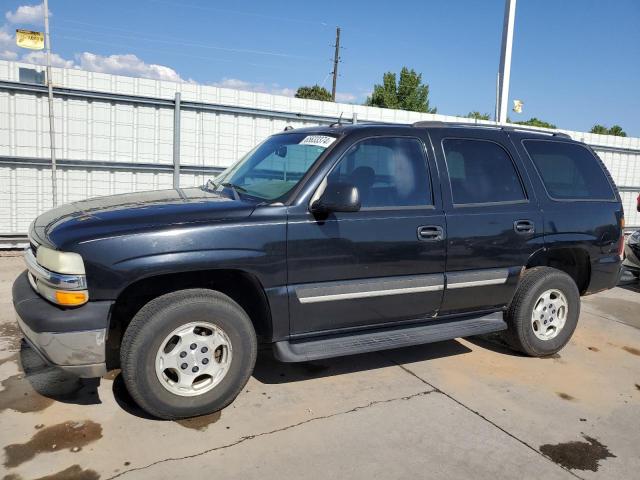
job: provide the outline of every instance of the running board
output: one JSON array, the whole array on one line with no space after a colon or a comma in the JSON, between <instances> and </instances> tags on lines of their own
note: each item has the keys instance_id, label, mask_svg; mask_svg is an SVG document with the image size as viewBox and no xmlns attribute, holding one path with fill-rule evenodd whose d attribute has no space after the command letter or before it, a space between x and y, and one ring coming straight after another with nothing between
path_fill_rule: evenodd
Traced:
<instances>
[{"instance_id":1,"label":"running board","mask_svg":"<svg viewBox=\"0 0 640 480\"><path fill-rule=\"evenodd\" d=\"M434 320L425 324L371 330L313 338L302 340L282 341L274 343L273 347L276 358L284 362L301 362L348 355L364 353L436 342L462 337L478 335L504 330L508 325L504 322L502 312L498 312L479 317L462 319Z\"/></svg>"}]
</instances>

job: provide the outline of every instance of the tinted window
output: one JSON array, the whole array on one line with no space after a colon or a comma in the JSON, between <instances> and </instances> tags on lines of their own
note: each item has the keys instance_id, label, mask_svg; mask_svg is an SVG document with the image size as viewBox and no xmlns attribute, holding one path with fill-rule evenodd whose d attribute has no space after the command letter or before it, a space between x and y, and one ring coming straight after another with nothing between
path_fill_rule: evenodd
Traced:
<instances>
[{"instance_id":1,"label":"tinted window","mask_svg":"<svg viewBox=\"0 0 640 480\"><path fill-rule=\"evenodd\" d=\"M328 177L328 182L347 182L357 186L359 193L362 207L385 207L431 205L432 201L429 176L421 142L416 139L406 138L376 138L360 142L350 148L337 166Z\"/></svg>"},{"instance_id":2,"label":"tinted window","mask_svg":"<svg viewBox=\"0 0 640 480\"><path fill-rule=\"evenodd\" d=\"M570 143L547 141L530 140L522 142L534 163L550 196L557 199L614 199L614 194L610 184L603 170L598 161L590 151L579 145Z\"/></svg>"},{"instance_id":3,"label":"tinted window","mask_svg":"<svg viewBox=\"0 0 640 480\"><path fill-rule=\"evenodd\" d=\"M489 141L466 139L444 139L443 146L450 179L453 199L453 204L472 204L513 201L518 201L526 198L519 178L512 161L506 150L497 144Z\"/></svg>"}]
</instances>

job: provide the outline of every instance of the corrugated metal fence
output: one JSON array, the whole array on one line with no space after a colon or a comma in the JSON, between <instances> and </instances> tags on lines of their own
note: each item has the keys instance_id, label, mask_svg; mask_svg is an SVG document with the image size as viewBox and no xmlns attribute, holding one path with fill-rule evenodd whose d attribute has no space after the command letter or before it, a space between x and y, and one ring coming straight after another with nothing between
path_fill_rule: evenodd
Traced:
<instances>
[{"instance_id":1,"label":"corrugated metal fence","mask_svg":"<svg viewBox=\"0 0 640 480\"><path fill-rule=\"evenodd\" d=\"M463 118L300 99L186 83L177 83L111 75L72 69L54 69L57 171L59 204L95 196L171 187L176 173L182 187L202 184L210 177L233 162L267 136L289 125L296 127L335 122L341 115L344 121L375 121L409 123L422 120L473 121ZM0 247L10 247L21 243L33 218L52 206L52 199L46 88L42 84L42 67L0 60ZM603 159L619 187L624 201L628 225L640 225L640 217L635 210L635 197L640 189L640 139L597 135L565 130L571 137L591 144ZM179 159L179 170L173 162Z\"/></svg>"}]
</instances>

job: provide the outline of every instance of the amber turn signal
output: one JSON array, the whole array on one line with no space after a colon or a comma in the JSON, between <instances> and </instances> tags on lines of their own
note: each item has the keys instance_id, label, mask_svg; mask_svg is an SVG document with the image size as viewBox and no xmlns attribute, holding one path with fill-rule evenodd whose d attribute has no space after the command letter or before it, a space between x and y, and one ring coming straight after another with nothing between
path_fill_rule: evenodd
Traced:
<instances>
[{"instance_id":1,"label":"amber turn signal","mask_svg":"<svg viewBox=\"0 0 640 480\"><path fill-rule=\"evenodd\" d=\"M83 304L87 302L88 296L85 291L56 291L55 296L57 303L64 306L78 306Z\"/></svg>"}]
</instances>

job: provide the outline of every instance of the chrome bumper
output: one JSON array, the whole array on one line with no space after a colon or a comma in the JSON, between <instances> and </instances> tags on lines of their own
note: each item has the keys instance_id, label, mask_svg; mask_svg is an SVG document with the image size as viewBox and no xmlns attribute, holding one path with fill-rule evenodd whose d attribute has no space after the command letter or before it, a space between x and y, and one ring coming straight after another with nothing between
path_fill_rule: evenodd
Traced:
<instances>
[{"instance_id":1,"label":"chrome bumper","mask_svg":"<svg viewBox=\"0 0 640 480\"><path fill-rule=\"evenodd\" d=\"M18 315L17 322L27 341L34 350L48 363L81 377L89 378L102 376L106 373L105 352L106 329L56 333L43 332L39 333L32 331Z\"/></svg>"}]
</instances>

